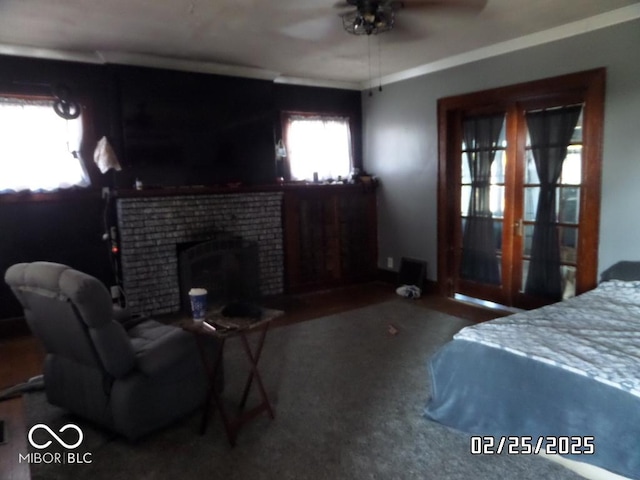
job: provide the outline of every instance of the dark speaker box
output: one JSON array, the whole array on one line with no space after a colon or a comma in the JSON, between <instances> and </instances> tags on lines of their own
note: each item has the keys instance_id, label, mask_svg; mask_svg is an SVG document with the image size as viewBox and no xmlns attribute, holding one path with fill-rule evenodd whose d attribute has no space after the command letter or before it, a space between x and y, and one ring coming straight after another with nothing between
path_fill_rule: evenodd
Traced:
<instances>
[{"instance_id":1,"label":"dark speaker box","mask_svg":"<svg viewBox=\"0 0 640 480\"><path fill-rule=\"evenodd\" d=\"M398 278L399 285L414 285L418 287L423 291L427 274L427 264L425 261L403 257L402 256Z\"/></svg>"}]
</instances>

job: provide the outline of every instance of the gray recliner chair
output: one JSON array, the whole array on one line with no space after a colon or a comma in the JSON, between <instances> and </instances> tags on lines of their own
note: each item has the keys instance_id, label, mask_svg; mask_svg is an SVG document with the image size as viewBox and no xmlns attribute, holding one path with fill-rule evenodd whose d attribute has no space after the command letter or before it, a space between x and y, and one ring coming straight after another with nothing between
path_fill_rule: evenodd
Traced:
<instances>
[{"instance_id":1,"label":"gray recliner chair","mask_svg":"<svg viewBox=\"0 0 640 480\"><path fill-rule=\"evenodd\" d=\"M13 264L6 272L5 280L23 306L26 319L34 335L43 342L46 352L44 371L45 391L49 402L132 439L137 438L167 425L201 406L205 400L208 383L198 348L192 335L179 328L148 319L128 329L115 317L111 297L106 287L96 278L61 264L46 262ZM216 355L219 345L213 338L205 351L212 356ZM221 388L221 377L217 385Z\"/></svg>"}]
</instances>

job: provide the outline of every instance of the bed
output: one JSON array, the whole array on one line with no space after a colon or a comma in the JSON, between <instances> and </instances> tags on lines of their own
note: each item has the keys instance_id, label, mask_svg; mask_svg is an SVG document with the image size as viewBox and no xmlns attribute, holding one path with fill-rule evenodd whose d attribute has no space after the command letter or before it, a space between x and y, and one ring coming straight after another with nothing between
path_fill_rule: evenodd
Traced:
<instances>
[{"instance_id":1,"label":"bed","mask_svg":"<svg viewBox=\"0 0 640 480\"><path fill-rule=\"evenodd\" d=\"M471 434L495 437L495 451L502 436L530 437L534 450L538 438L542 439L542 451L550 446L549 437L574 437L571 443L591 443L593 448L575 449L567 458L594 465L631 479L640 479L640 279L616 273L603 273L603 281L592 291L559 303L464 328L430 359L431 395L426 410L427 418Z\"/></svg>"}]
</instances>

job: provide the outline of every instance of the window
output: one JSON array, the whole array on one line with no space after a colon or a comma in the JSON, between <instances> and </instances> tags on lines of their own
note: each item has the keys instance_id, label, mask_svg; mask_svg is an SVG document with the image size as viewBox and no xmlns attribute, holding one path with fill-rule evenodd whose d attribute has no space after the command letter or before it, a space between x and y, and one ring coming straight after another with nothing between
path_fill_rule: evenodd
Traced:
<instances>
[{"instance_id":1,"label":"window","mask_svg":"<svg viewBox=\"0 0 640 480\"><path fill-rule=\"evenodd\" d=\"M82 136L82 117L72 120L66 120L57 115L53 108L53 100L41 99L28 99L13 97L0 97L0 192L28 190L35 191L42 190L46 191L74 186L88 186L90 182L79 153Z\"/></svg>"},{"instance_id":2,"label":"window","mask_svg":"<svg viewBox=\"0 0 640 480\"><path fill-rule=\"evenodd\" d=\"M284 121L285 140L291 180L313 180L316 174L319 181L323 181L331 179L336 180L340 177L347 178L352 168L352 156L351 137L348 117L301 114L285 114Z\"/></svg>"}]
</instances>

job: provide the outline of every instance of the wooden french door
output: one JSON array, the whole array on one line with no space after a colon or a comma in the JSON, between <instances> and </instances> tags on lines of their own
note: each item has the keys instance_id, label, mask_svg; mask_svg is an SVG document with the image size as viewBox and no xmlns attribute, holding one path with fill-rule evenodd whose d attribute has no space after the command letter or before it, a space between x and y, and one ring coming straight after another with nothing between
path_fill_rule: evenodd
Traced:
<instances>
[{"instance_id":1,"label":"wooden french door","mask_svg":"<svg viewBox=\"0 0 640 480\"><path fill-rule=\"evenodd\" d=\"M440 100L439 107L440 161L439 168L439 281L442 292L450 296L461 294L511 306L530 308L557 301L586 291L596 285L600 192L600 179L604 70L597 70L573 75Z\"/></svg>"}]
</instances>

